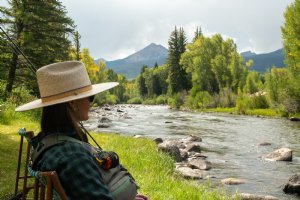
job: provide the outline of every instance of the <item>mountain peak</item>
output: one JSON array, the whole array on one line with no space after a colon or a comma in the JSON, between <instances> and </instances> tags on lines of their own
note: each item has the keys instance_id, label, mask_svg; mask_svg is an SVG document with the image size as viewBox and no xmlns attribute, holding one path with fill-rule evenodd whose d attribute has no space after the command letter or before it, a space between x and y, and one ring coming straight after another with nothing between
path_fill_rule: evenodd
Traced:
<instances>
[{"instance_id":1,"label":"mountain peak","mask_svg":"<svg viewBox=\"0 0 300 200\"><path fill-rule=\"evenodd\" d=\"M107 67L112 69L117 73L126 75L127 78L135 78L139 73L143 65L146 65L151 68L152 67L156 64L161 65L165 63L168 55L168 51L166 48L159 44L152 43L147 46L133 54L125 58L112 61L107 61L106 64Z\"/></svg>"},{"instance_id":2,"label":"mountain peak","mask_svg":"<svg viewBox=\"0 0 300 200\"><path fill-rule=\"evenodd\" d=\"M244 58L247 57L253 56L257 54L256 53L251 51L244 51L246 52L242 52L241 54Z\"/></svg>"},{"instance_id":3,"label":"mountain peak","mask_svg":"<svg viewBox=\"0 0 300 200\"><path fill-rule=\"evenodd\" d=\"M141 62L151 60L159 60L166 57L168 53L168 50L164 47L162 45L158 45L154 43L152 43L147 46L139 51L125 58L128 62Z\"/></svg>"}]
</instances>

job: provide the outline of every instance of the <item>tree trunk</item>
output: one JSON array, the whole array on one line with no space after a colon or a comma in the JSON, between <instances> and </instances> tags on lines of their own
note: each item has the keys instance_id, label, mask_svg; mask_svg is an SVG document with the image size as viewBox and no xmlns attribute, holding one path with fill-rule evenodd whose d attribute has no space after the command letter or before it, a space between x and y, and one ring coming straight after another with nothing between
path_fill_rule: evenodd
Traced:
<instances>
[{"instance_id":1,"label":"tree trunk","mask_svg":"<svg viewBox=\"0 0 300 200\"><path fill-rule=\"evenodd\" d=\"M8 94L12 92L13 85L15 80L17 66L18 64L18 55L17 53L13 51L13 55L11 60L11 64L10 67L7 81L6 88L5 90ZM15 40L17 41L17 46L20 47L20 39L21 33L23 30L23 25L24 24L21 23L17 24L16 36Z\"/></svg>"},{"instance_id":2,"label":"tree trunk","mask_svg":"<svg viewBox=\"0 0 300 200\"><path fill-rule=\"evenodd\" d=\"M7 93L11 93L12 91L12 89L14 82L16 71L17 66L18 62L18 55L15 53L13 53L13 54L10 67L7 81L6 89L5 89Z\"/></svg>"}]
</instances>

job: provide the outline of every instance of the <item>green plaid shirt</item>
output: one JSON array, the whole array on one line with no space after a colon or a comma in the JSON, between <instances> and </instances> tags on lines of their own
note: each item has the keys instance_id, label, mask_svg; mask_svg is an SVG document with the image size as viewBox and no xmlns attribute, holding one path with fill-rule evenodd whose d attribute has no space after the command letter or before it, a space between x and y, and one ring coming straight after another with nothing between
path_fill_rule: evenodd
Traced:
<instances>
[{"instance_id":1,"label":"green plaid shirt","mask_svg":"<svg viewBox=\"0 0 300 200\"><path fill-rule=\"evenodd\" d=\"M65 143L59 144L49 148L43 154L41 158L37 163L37 170L44 171L56 171L59 177L61 183L69 199L72 200L78 199L79 200L112 200L112 197L110 193L104 183L98 168L99 167L95 161L93 155L80 144L66 141Z\"/></svg>"}]
</instances>

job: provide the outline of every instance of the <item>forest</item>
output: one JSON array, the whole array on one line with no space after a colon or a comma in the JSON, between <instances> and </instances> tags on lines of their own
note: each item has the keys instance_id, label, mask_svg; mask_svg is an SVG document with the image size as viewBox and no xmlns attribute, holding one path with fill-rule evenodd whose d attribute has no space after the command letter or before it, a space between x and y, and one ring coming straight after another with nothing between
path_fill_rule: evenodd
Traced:
<instances>
[{"instance_id":1,"label":"forest","mask_svg":"<svg viewBox=\"0 0 300 200\"><path fill-rule=\"evenodd\" d=\"M135 104L168 104L172 108L194 110L201 110L218 108L223 109L232 108L237 114L249 114L251 110L263 109L281 116L292 116L300 112L300 0L295 0L286 10L284 14L285 22L281 28L282 36L282 42L284 46L286 68L279 68L273 67L263 74L252 70L253 61L244 62L242 56L238 53L236 45L232 39L224 39L219 33L210 37L204 36L200 26L195 28L195 34L192 41L188 41L183 28L177 27L171 32L168 41L168 55L167 62L160 66L142 66L139 76L132 80L127 80L122 74L116 74L113 70L106 67L104 62L96 64L88 49L81 47L80 40L81 36L76 27L76 23L67 15L67 11L60 1L11 0L8 7L0 7L0 97L2 113L32 99L39 97L35 75L35 70L50 63L68 60L79 60L84 63L93 83L116 81L121 84L109 92L102 93L96 97L95 104L99 106L106 104L128 103Z\"/></svg>"}]
</instances>

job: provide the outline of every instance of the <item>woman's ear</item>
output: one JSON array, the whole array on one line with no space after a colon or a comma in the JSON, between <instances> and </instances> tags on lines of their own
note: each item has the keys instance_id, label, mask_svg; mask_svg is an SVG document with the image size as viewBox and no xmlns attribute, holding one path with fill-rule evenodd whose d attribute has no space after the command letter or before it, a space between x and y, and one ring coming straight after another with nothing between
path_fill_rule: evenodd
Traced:
<instances>
[{"instance_id":1,"label":"woman's ear","mask_svg":"<svg viewBox=\"0 0 300 200\"><path fill-rule=\"evenodd\" d=\"M76 111L77 110L77 106L75 101L73 100L74 101L69 101L68 103L70 107L73 111Z\"/></svg>"}]
</instances>

